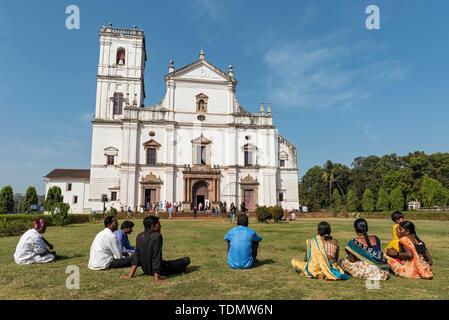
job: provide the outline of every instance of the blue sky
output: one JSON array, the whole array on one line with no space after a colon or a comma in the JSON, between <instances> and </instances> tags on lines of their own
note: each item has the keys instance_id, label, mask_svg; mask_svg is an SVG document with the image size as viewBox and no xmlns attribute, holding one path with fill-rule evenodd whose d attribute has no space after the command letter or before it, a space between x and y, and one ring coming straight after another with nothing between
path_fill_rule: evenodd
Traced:
<instances>
[{"instance_id":1,"label":"blue sky","mask_svg":"<svg viewBox=\"0 0 449 320\"><path fill-rule=\"evenodd\" d=\"M354 157L392 153L405 154L416 149L430 153L449 151L449 38L446 33L449 16L449 2L442 0L409 0L269 1L206 0L152 1L1 1L0 5L0 107L2 123L0 127L0 186L11 184L16 192L24 193L28 185L35 185L41 195L44 190L42 177L55 168L90 168L91 119L95 106L95 78L98 59L98 29L109 22L118 27L132 27L136 25L145 31L148 57L146 74L146 106L158 102L164 95L164 75L171 58L177 68L196 60L200 49L204 48L208 60L224 70L232 63L238 81L237 94L241 104L251 111L258 112L260 101L271 101L276 124L283 135L297 146L301 176L312 166L323 163L328 159L350 165ZM381 30L365 29L366 7L371 4L379 5L381 17ZM80 6L81 30L67 30L65 8L72 4Z\"/></svg>"}]
</instances>

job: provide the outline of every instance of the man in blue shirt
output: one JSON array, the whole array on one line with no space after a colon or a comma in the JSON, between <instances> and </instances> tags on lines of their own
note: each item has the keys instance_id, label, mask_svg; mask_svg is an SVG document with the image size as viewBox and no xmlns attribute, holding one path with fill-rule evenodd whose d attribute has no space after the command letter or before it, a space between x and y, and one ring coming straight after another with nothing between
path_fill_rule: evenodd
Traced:
<instances>
[{"instance_id":1,"label":"man in blue shirt","mask_svg":"<svg viewBox=\"0 0 449 320\"><path fill-rule=\"evenodd\" d=\"M248 227L249 222L247 214L239 214L237 221L237 227L232 229L225 235L224 239L227 243L228 251L228 256L227 261L229 266L234 269L248 269L252 267L257 256L257 252L259 243L262 239L262 237L258 236L255 231Z\"/></svg>"},{"instance_id":2,"label":"man in blue shirt","mask_svg":"<svg viewBox=\"0 0 449 320\"><path fill-rule=\"evenodd\" d=\"M128 235L132 233L132 230L135 224L131 221L124 221L121 226L121 229L114 232L118 240L119 244L119 248L123 255L128 256L133 253L134 253L135 248L130 244L128 237Z\"/></svg>"}]
</instances>

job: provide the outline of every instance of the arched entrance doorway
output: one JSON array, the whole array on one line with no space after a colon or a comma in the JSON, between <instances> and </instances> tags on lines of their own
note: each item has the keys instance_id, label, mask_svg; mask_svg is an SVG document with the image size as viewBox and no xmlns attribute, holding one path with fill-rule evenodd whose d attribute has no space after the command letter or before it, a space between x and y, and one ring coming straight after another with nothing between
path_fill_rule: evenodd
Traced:
<instances>
[{"instance_id":1,"label":"arched entrance doorway","mask_svg":"<svg viewBox=\"0 0 449 320\"><path fill-rule=\"evenodd\" d=\"M199 211L199 205L201 202L202 206L203 210L204 210L206 202L207 199L208 201L208 186L209 186L207 182L203 180L200 180L195 183L192 188L192 210L194 206L195 208L196 206Z\"/></svg>"}]
</instances>

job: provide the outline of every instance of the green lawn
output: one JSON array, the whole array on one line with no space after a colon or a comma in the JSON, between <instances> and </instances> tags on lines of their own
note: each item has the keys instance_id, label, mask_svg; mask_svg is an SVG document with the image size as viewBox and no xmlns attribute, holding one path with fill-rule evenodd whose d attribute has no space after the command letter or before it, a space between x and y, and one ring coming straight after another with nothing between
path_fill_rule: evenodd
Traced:
<instances>
[{"instance_id":1,"label":"green lawn","mask_svg":"<svg viewBox=\"0 0 449 320\"><path fill-rule=\"evenodd\" d=\"M0 238L0 299L283 299L449 299L449 221L416 221L418 235L426 241L434 260L434 280L406 280L394 276L382 284L379 290L368 290L363 280L356 279L336 282L311 280L297 274L289 264L292 257L302 258L306 238L314 234L319 219L305 219L291 223L261 224L251 221L250 225L264 238L259 249L258 259L263 263L252 270L232 270L227 267L224 234L230 227L229 223L219 220L162 220L162 232L164 236L164 259L170 259L189 255L192 263L187 274L170 277L167 283L155 285L152 277L144 276L140 270L135 278L130 280L119 279L127 270L90 271L87 267L88 255L91 242L98 231L103 230L100 222L58 227L49 227L46 234L47 239L55 245L55 251L67 258L45 265L17 266L12 257L19 237ZM342 247L353 234L352 219L327 219L332 225L334 238L338 238ZM392 222L387 220L370 220L370 232L379 235L384 245L389 241ZM67 290L65 284L67 275L65 271L68 265L78 265L81 275L80 290ZM131 238L133 244L136 235L143 229L142 220L135 220L136 226ZM341 257L345 253L341 247Z\"/></svg>"}]
</instances>

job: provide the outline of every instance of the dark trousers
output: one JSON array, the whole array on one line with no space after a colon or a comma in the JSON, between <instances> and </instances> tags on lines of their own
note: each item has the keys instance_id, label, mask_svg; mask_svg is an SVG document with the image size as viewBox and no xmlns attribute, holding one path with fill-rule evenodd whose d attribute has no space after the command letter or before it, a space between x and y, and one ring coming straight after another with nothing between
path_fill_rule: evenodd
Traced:
<instances>
[{"instance_id":1,"label":"dark trousers","mask_svg":"<svg viewBox=\"0 0 449 320\"><path fill-rule=\"evenodd\" d=\"M132 263L132 256L129 256L129 257L118 259L113 259L108 267L113 269L120 268L130 267Z\"/></svg>"},{"instance_id":2,"label":"dark trousers","mask_svg":"<svg viewBox=\"0 0 449 320\"><path fill-rule=\"evenodd\" d=\"M188 257L184 257L176 260L167 261L163 260L161 266L161 276L165 276L182 273L185 272L187 267L190 263L190 258Z\"/></svg>"}]
</instances>

